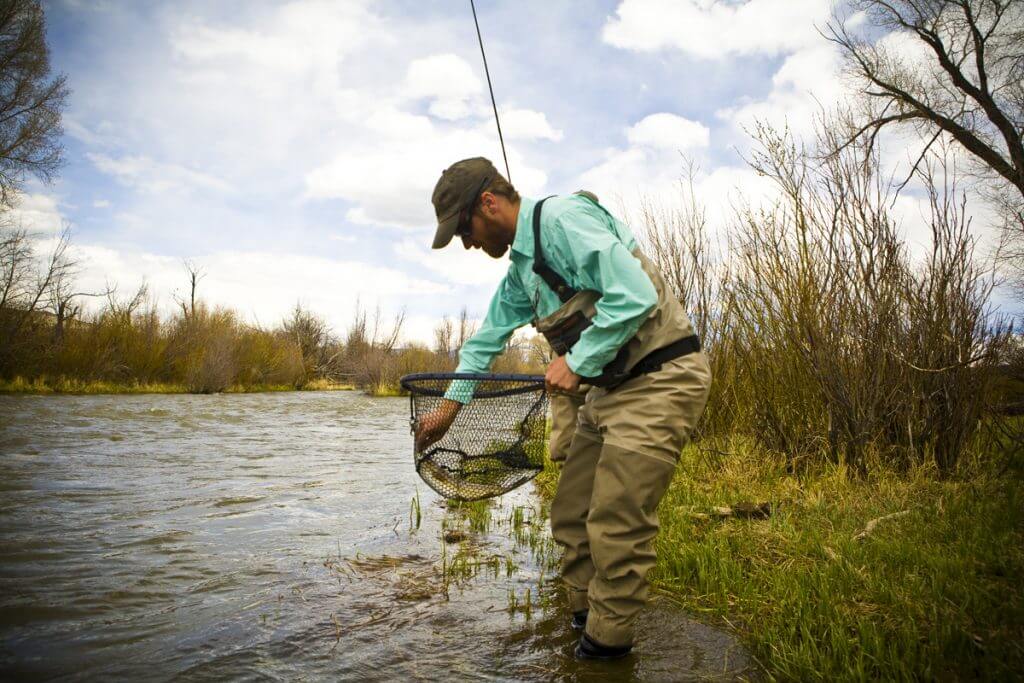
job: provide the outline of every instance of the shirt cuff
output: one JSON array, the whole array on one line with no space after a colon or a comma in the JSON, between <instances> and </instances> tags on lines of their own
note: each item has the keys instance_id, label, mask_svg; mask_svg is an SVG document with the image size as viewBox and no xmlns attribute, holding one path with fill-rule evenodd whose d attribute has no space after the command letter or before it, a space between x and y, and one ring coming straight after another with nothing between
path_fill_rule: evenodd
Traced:
<instances>
[{"instance_id":1,"label":"shirt cuff","mask_svg":"<svg viewBox=\"0 0 1024 683\"><path fill-rule=\"evenodd\" d=\"M579 359L573 348L568 352L565 357L566 362L570 370L582 377L593 377L600 374L602 368L594 368L592 363L587 363L586 358Z\"/></svg>"},{"instance_id":2,"label":"shirt cuff","mask_svg":"<svg viewBox=\"0 0 1024 683\"><path fill-rule=\"evenodd\" d=\"M464 405L470 403L473 397L477 383L475 380L453 380L450 384L443 398L459 402Z\"/></svg>"}]
</instances>

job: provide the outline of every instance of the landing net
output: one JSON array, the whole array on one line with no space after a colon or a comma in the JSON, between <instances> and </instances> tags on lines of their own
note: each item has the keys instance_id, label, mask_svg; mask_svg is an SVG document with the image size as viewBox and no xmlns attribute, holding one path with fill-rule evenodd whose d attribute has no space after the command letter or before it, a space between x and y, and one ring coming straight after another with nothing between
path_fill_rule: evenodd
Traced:
<instances>
[{"instance_id":1,"label":"landing net","mask_svg":"<svg viewBox=\"0 0 1024 683\"><path fill-rule=\"evenodd\" d=\"M442 406L447 391L472 400L461 408L448 432L438 441L414 452L416 471L430 487L446 498L465 501L477 500L497 496L516 488L536 476L543 468L546 439L547 398L543 376L452 373L411 374L401 378L401 386L410 392L411 423L414 435L421 418Z\"/></svg>"}]
</instances>

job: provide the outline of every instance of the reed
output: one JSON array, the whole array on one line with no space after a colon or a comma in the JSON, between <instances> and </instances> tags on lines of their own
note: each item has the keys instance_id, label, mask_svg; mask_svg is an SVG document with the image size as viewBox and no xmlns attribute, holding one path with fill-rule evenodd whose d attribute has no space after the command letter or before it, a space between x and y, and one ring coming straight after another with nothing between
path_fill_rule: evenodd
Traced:
<instances>
[{"instance_id":1,"label":"reed","mask_svg":"<svg viewBox=\"0 0 1024 683\"><path fill-rule=\"evenodd\" d=\"M911 259L890 210L894 192L881 177L876 156L853 144L837 154L822 156L798 146L786 133L759 126L750 166L775 184L776 200L766 208L740 204L722 242L709 239L702 207L684 183L682 209L668 211L646 204L641 231L648 249L679 296L691 306L711 362L714 379L708 406L696 437L742 434L787 457L792 470L821 459L844 464L852 475L865 476L869 452L895 466L912 467L930 460L945 474L966 454L984 416L991 414L1002 365L1017 341L1003 318L992 311L989 301L996 281L992 264L976 256L964 200L941 156L927 159L918 172L931 208L931 249L923 259ZM840 132L823 127L818 147L835 150Z\"/></svg>"}]
</instances>

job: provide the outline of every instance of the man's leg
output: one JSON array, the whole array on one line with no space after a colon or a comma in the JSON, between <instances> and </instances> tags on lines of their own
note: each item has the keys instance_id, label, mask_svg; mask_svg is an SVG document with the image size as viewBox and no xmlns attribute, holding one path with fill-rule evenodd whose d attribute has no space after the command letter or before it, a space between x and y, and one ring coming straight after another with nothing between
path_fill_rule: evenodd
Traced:
<instances>
[{"instance_id":1,"label":"man's leg","mask_svg":"<svg viewBox=\"0 0 1024 683\"><path fill-rule=\"evenodd\" d=\"M577 427L579 409L585 401L586 391L552 393L550 397L551 413L552 417L548 451L550 459L554 462L559 463L564 462Z\"/></svg>"},{"instance_id":2,"label":"man's leg","mask_svg":"<svg viewBox=\"0 0 1024 683\"><path fill-rule=\"evenodd\" d=\"M586 419L580 419L563 463L555 496L552 502L550 515L553 538L564 550L561 566L562 576L568 590L570 611L574 613L588 609L587 590L594 574L594 570L587 531L587 517L589 512L595 472L601 452L602 443L600 434Z\"/></svg>"},{"instance_id":3,"label":"man's leg","mask_svg":"<svg viewBox=\"0 0 1024 683\"><path fill-rule=\"evenodd\" d=\"M675 468L675 461L605 443L602 449L594 480L590 512L587 523L595 574L589 585L588 593L590 610L586 630L591 639L603 645L613 647L631 645L633 640L632 622L646 602L648 592L646 574L656 561L653 540L658 530L657 505L670 484Z\"/></svg>"},{"instance_id":4,"label":"man's leg","mask_svg":"<svg viewBox=\"0 0 1024 683\"><path fill-rule=\"evenodd\" d=\"M677 459L705 405L710 385L710 371L704 354L698 353L669 362L657 372L642 376L593 401L592 413L604 439L594 476L587 528L595 573L589 585L589 614L585 633L592 641L612 648L632 645L634 619L645 603L648 591L646 575L656 562L653 541L658 529L657 506L671 482Z\"/></svg>"}]
</instances>

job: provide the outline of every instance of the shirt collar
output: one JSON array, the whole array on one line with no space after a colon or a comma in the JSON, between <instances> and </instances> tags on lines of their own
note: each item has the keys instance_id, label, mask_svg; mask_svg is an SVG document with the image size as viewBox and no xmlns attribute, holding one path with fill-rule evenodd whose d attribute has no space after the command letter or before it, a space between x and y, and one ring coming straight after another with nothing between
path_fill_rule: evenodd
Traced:
<instances>
[{"instance_id":1,"label":"shirt collar","mask_svg":"<svg viewBox=\"0 0 1024 683\"><path fill-rule=\"evenodd\" d=\"M534 250L532 221L534 208L536 204L536 200L524 197L521 197L519 211L516 226L516 233L510 251L529 258L533 258Z\"/></svg>"}]
</instances>

